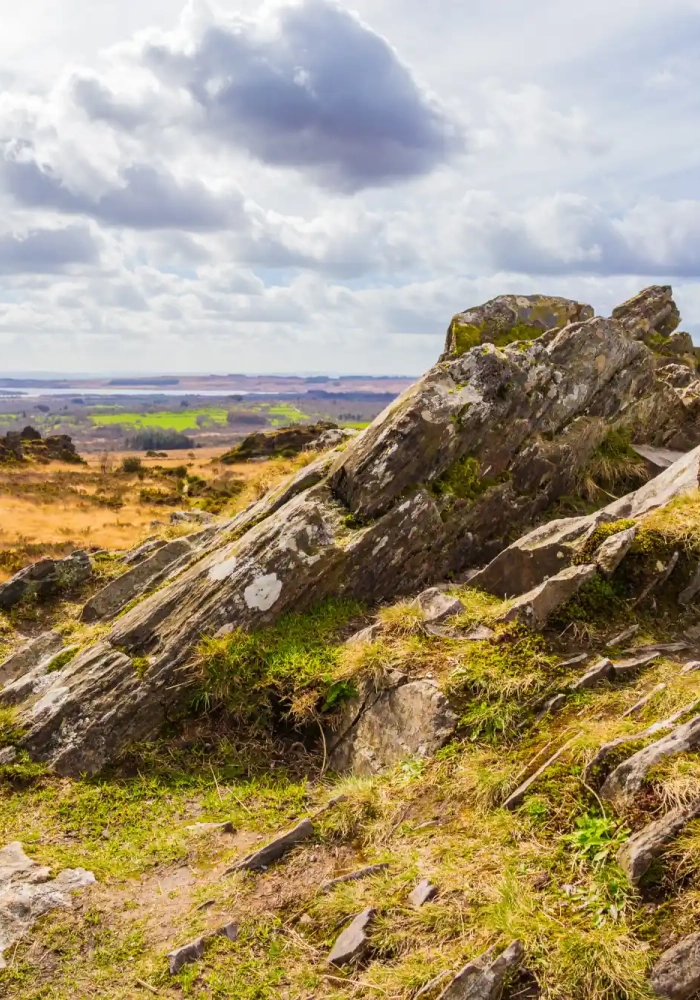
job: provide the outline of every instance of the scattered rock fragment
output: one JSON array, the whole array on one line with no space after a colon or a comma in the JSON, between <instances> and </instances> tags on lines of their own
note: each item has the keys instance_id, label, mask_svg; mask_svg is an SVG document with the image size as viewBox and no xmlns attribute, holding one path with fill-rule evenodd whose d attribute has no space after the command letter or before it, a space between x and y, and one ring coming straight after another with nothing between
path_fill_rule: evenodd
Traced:
<instances>
[{"instance_id":1,"label":"scattered rock fragment","mask_svg":"<svg viewBox=\"0 0 700 1000\"><path fill-rule=\"evenodd\" d=\"M674 809L659 819L647 825L627 840L619 850L617 856L619 864L626 872L632 884L638 883L648 870L654 860L661 855L666 847L675 839L688 823L700 816L700 799L696 799L692 804Z\"/></svg>"},{"instance_id":2,"label":"scattered rock fragment","mask_svg":"<svg viewBox=\"0 0 700 1000\"><path fill-rule=\"evenodd\" d=\"M171 975L175 975L187 964L193 963L203 957L207 944L217 937L225 937L232 941L237 940L239 925L235 922L230 922L214 931L205 934L191 942L168 953L169 970Z\"/></svg>"},{"instance_id":3,"label":"scattered rock fragment","mask_svg":"<svg viewBox=\"0 0 700 1000\"><path fill-rule=\"evenodd\" d=\"M634 542L638 529L637 524L629 528L608 537L597 550L594 556L594 560L600 572L609 577L613 574L630 550Z\"/></svg>"},{"instance_id":4,"label":"scattered rock fragment","mask_svg":"<svg viewBox=\"0 0 700 1000\"><path fill-rule=\"evenodd\" d=\"M695 933L685 938L664 953L653 968L650 978L651 985L658 997L668 1000L690 1000L700 987L700 933Z\"/></svg>"},{"instance_id":5,"label":"scattered rock fragment","mask_svg":"<svg viewBox=\"0 0 700 1000\"><path fill-rule=\"evenodd\" d=\"M336 941L327 960L328 965L343 966L362 958L368 949L369 942L366 930L375 912L373 908L368 908L356 916L352 922L340 935Z\"/></svg>"},{"instance_id":6,"label":"scattered rock fragment","mask_svg":"<svg viewBox=\"0 0 700 1000\"><path fill-rule=\"evenodd\" d=\"M214 822L208 823L196 823L186 827L186 830L195 833L206 833L217 832L229 834L234 834L237 832L232 821L218 823Z\"/></svg>"},{"instance_id":7,"label":"scattered rock fragment","mask_svg":"<svg viewBox=\"0 0 700 1000\"><path fill-rule=\"evenodd\" d=\"M39 865L26 856L20 842L12 842L0 851L0 969L5 967L3 952L21 939L40 916L58 908L71 909L71 894L96 882L93 873L80 868L63 870L54 878L50 878L50 869Z\"/></svg>"},{"instance_id":8,"label":"scattered rock fragment","mask_svg":"<svg viewBox=\"0 0 700 1000\"><path fill-rule=\"evenodd\" d=\"M661 683L655 687L646 695L638 701L622 715L623 719L638 715L650 702L656 695L667 689L667 684Z\"/></svg>"},{"instance_id":9,"label":"scattered rock fragment","mask_svg":"<svg viewBox=\"0 0 700 1000\"><path fill-rule=\"evenodd\" d=\"M678 727L668 735L644 748L623 762L608 776L601 789L601 796L619 808L629 804L640 789L650 769L663 759L691 749L700 743L700 715Z\"/></svg>"},{"instance_id":10,"label":"scattered rock fragment","mask_svg":"<svg viewBox=\"0 0 700 1000\"><path fill-rule=\"evenodd\" d=\"M671 557L665 567L661 568L657 576L650 581L635 601L633 607L637 606L644 602L649 595L656 589L664 584L672 574L676 567L680 558L680 552L676 550Z\"/></svg>"},{"instance_id":11,"label":"scattered rock fragment","mask_svg":"<svg viewBox=\"0 0 700 1000\"><path fill-rule=\"evenodd\" d=\"M169 520L171 524L175 525L191 523L200 524L212 524L215 519L211 513L203 510L196 509L192 510L179 510L171 512Z\"/></svg>"},{"instance_id":12,"label":"scattered rock fragment","mask_svg":"<svg viewBox=\"0 0 700 1000\"><path fill-rule=\"evenodd\" d=\"M562 710L566 703L566 694L560 693L546 700L537 718L542 719L548 716L556 714Z\"/></svg>"},{"instance_id":13,"label":"scattered rock fragment","mask_svg":"<svg viewBox=\"0 0 700 1000\"><path fill-rule=\"evenodd\" d=\"M688 661L683 667L681 671L683 675L692 673L700 670L700 661Z\"/></svg>"},{"instance_id":14,"label":"scattered rock fragment","mask_svg":"<svg viewBox=\"0 0 700 1000\"><path fill-rule=\"evenodd\" d=\"M346 645L354 645L364 643L369 643L375 641L381 634L382 630L382 626L381 622L376 622L359 631L346 640Z\"/></svg>"},{"instance_id":15,"label":"scattered rock fragment","mask_svg":"<svg viewBox=\"0 0 700 1000\"><path fill-rule=\"evenodd\" d=\"M10 764L14 763L17 758L17 752L15 748L10 746L0 749L0 766L10 765Z\"/></svg>"},{"instance_id":16,"label":"scattered rock fragment","mask_svg":"<svg viewBox=\"0 0 700 1000\"><path fill-rule=\"evenodd\" d=\"M429 879L423 879L412 891L408 897L408 901L411 906L418 909L435 898L439 892L438 887L430 883Z\"/></svg>"},{"instance_id":17,"label":"scattered rock fragment","mask_svg":"<svg viewBox=\"0 0 700 1000\"><path fill-rule=\"evenodd\" d=\"M244 858L226 871L225 875L236 871L247 870L255 871L264 869L280 859L294 847L314 836L314 827L310 820L305 819L290 831L279 836L266 846Z\"/></svg>"},{"instance_id":18,"label":"scattered rock fragment","mask_svg":"<svg viewBox=\"0 0 700 1000\"><path fill-rule=\"evenodd\" d=\"M623 650L623 655L633 655L638 656L650 653L655 653L659 654L664 653L674 654L683 651L691 646L690 642L682 640L666 643L657 643L647 644Z\"/></svg>"},{"instance_id":19,"label":"scattered rock fragment","mask_svg":"<svg viewBox=\"0 0 700 1000\"><path fill-rule=\"evenodd\" d=\"M588 671L574 682L571 686L571 690L581 690L591 688L595 686L600 682L604 680L610 680L614 676L615 670L612 661L606 658L602 658L592 665Z\"/></svg>"},{"instance_id":20,"label":"scattered rock fragment","mask_svg":"<svg viewBox=\"0 0 700 1000\"><path fill-rule=\"evenodd\" d=\"M422 593L415 599L414 604L422 613L425 622L436 624L443 622L450 618L455 616L464 611L464 605L459 599L451 597L437 588L431 588Z\"/></svg>"},{"instance_id":21,"label":"scattered rock fragment","mask_svg":"<svg viewBox=\"0 0 700 1000\"><path fill-rule=\"evenodd\" d=\"M567 668L571 666L577 665L586 661L589 659L589 653L584 652L566 659L558 664L558 668Z\"/></svg>"},{"instance_id":22,"label":"scattered rock fragment","mask_svg":"<svg viewBox=\"0 0 700 1000\"><path fill-rule=\"evenodd\" d=\"M571 566L549 578L532 590L518 597L503 617L504 622L520 621L534 628L543 626L550 614L576 594L582 586L596 575L597 567L591 564Z\"/></svg>"},{"instance_id":23,"label":"scattered rock fragment","mask_svg":"<svg viewBox=\"0 0 700 1000\"><path fill-rule=\"evenodd\" d=\"M517 969L525 955L522 944L517 941L511 944L495 959L493 948L466 965L441 994L438 1000L501 1000L507 974Z\"/></svg>"},{"instance_id":24,"label":"scattered rock fragment","mask_svg":"<svg viewBox=\"0 0 700 1000\"><path fill-rule=\"evenodd\" d=\"M369 878L386 870L390 867L389 863L377 863L379 864L370 865L355 871L332 879L322 884L320 890L323 893L330 891L337 885L358 881Z\"/></svg>"},{"instance_id":25,"label":"scattered rock fragment","mask_svg":"<svg viewBox=\"0 0 700 1000\"><path fill-rule=\"evenodd\" d=\"M529 777L513 792L510 794L503 804L504 809L513 810L520 806L529 790L549 767L557 762L572 745L578 737L578 734L569 740L547 760Z\"/></svg>"},{"instance_id":26,"label":"scattered rock fragment","mask_svg":"<svg viewBox=\"0 0 700 1000\"><path fill-rule=\"evenodd\" d=\"M606 643L606 648L612 648L620 646L634 636L639 631L641 626L639 624L635 624L626 629L614 637Z\"/></svg>"},{"instance_id":27,"label":"scattered rock fragment","mask_svg":"<svg viewBox=\"0 0 700 1000\"><path fill-rule=\"evenodd\" d=\"M614 663L614 670L615 676L623 676L628 673L633 672L659 658L660 654L657 652L650 652L644 654L619 661Z\"/></svg>"}]
</instances>

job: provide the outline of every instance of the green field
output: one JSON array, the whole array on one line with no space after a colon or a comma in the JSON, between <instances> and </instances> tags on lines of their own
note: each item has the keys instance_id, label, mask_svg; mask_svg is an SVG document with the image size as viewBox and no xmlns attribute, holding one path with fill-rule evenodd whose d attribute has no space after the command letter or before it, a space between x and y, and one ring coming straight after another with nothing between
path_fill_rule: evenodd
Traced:
<instances>
[{"instance_id":1,"label":"green field","mask_svg":"<svg viewBox=\"0 0 700 1000\"><path fill-rule=\"evenodd\" d=\"M122 425L138 429L145 428L158 428L184 431L197 428L197 417L206 416L215 424L225 424L228 410L218 407L206 407L189 410L184 408L176 411L160 411L152 413L119 412L105 413L93 413L90 418L95 426Z\"/></svg>"}]
</instances>

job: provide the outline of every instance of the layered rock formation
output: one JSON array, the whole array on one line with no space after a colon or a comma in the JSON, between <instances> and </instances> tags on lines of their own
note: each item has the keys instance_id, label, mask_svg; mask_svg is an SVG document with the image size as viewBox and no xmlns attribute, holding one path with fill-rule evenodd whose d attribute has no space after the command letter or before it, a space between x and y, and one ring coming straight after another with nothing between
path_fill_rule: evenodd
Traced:
<instances>
[{"instance_id":1,"label":"layered rock formation","mask_svg":"<svg viewBox=\"0 0 700 1000\"><path fill-rule=\"evenodd\" d=\"M634 334L634 317L647 326L669 324L668 302L658 307L659 289L652 289L626 304L621 319L588 318L591 308L563 300L536 300L536 317L530 303L499 311L499 339L515 341L502 348L486 341L463 352L453 337L446 355L328 464L327 457L306 468L290 483L229 522L215 527L206 543L177 567L179 573L117 620L105 638L82 651L58 672L40 698L22 705L17 719L26 728L25 748L64 774L98 770L131 740L154 737L169 713L176 711L188 695L199 638L236 627L256 629L275 621L283 612L305 610L329 596L352 596L373 604L490 561L575 484L578 475L611 429L623 429L641 443L684 450L700 442L696 400L689 388L679 391L658 377L655 353ZM698 485L697 457L666 471L668 491ZM524 317L548 332L531 342L517 338ZM120 600L94 599L110 615ZM560 529L580 539L580 524ZM625 501L607 517L625 517ZM494 315L491 303L483 316Z\"/></svg>"}]
</instances>

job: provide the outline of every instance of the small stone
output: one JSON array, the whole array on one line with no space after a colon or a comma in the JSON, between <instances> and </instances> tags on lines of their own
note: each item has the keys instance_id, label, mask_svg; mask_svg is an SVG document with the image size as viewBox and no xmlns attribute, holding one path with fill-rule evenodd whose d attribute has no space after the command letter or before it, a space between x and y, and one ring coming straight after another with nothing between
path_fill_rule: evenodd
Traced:
<instances>
[{"instance_id":1,"label":"small stone","mask_svg":"<svg viewBox=\"0 0 700 1000\"><path fill-rule=\"evenodd\" d=\"M566 703L566 694L561 693L552 697L545 702L539 716L540 719L544 718L549 715L554 715L563 709Z\"/></svg>"},{"instance_id":2,"label":"small stone","mask_svg":"<svg viewBox=\"0 0 700 1000\"><path fill-rule=\"evenodd\" d=\"M615 670L611 660L604 658L595 663L584 675L572 684L571 690L581 690L591 688L597 685L601 681L610 679L614 676Z\"/></svg>"},{"instance_id":3,"label":"small stone","mask_svg":"<svg viewBox=\"0 0 700 1000\"><path fill-rule=\"evenodd\" d=\"M700 592L700 564L698 564L694 575L690 583L680 594L678 600L681 605L686 606L694 601L697 596Z\"/></svg>"},{"instance_id":4,"label":"small stone","mask_svg":"<svg viewBox=\"0 0 700 1000\"><path fill-rule=\"evenodd\" d=\"M354 872L334 878L322 884L320 891L325 892L329 891L337 885L362 880L373 876L386 870L391 866L387 863L379 863L362 868Z\"/></svg>"},{"instance_id":5,"label":"small stone","mask_svg":"<svg viewBox=\"0 0 700 1000\"><path fill-rule=\"evenodd\" d=\"M228 874L242 870L262 870L281 858L295 846L314 836L314 826L307 818L290 831L280 836L264 847L241 860L224 873Z\"/></svg>"},{"instance_id":6,"label":"small stone","mask_svg":"<svg viewBox=\"0 0 700 1000\"><path fill-rule=\"evenodd\" d=\"M651 652L640 656L634 657L620 661L614 662L614 672L615 676L620 676L634 671L646 665L659 658L659 652Z\"/></svg>"},{"instance_id":7,"label":"small stone","mask_svg":"<svg viewBox=\"0 0 700 1000\"><path fill-rule=\"evenodd\" d=\"M557 665L560 668L567 668L585 662L591 654L583 652L563 661Z\"/></svg>"},{"instance_id":8,"label":"small stone","mask_svg":"<svg viewBox=\"0 0 700 1000\"><path fill-rule=\"evenodd\" d=\"M661 818L649 824L628 839L618 852L617 857L619 863L633 884L637 884L646 873L654 860L660 856L668 845L675 840L688 823L700 816L700 798L687 807L678 807Z\"/></svg>"},{"instance_id":9,"label":"small stone","mask_svg":"<svg viewBox=\"0 0 700 1000\"><path fill-rule=\"evenodd\" d=\"M346 640L346 645L354 645L373 642L380 636L382 630L382 626L381 622L376 622L359 631Z\"/></svg>"},{"instance_id":10,"label":"small stone","mask_svg":"<svg viewBox=\"0 0 700 1000\"><path fill-rule=\"evenodd\" d=\"M636 525L629 528L608 537L599 548L594 556L595 562L600 572L611 577L633 545L638 529Z\"/></svg>"},{"instance_id":11,"label":"small stone","mask_svg":"<svg viewBox=\"0 0 700 1000\"><path fill-rule=\"evenodd\" d=\"M460 600L443 593L439 588L435 587L421 593L414 601L414 605L421 610L425 622L437 624L459 614L464 610L464 606Z\"/></svg>"},{"instance_id":12,"label":"small stone","mask_svg":"<svg viewBox=\"0 0 700 1000\"><path fill-rule=\"evenodd\" d=\"M505 622L520 621L531 627L542 627L552 613L576 594L582 586L597 574L597 566L591 565L574 565L549 578L537 587L517 598L502 618Z\"/></svg>"},{"instance_id":13,"label":"small stone","mask_svg":"<svg viewBox=\"0 0 700 1000\"><path fill-rule=\"evenodd\" d=\"M700 670L700 661L690 661L684 665L681 671L681 674L686 675Z\"/></svg>"},{"instance_id":14,"label":"small stone","mask_svg":"<svg viewBox=\"0 0 700 1000\"><path fill-rule=\"evenodd\" d=\"M186 827L186 831L205 834L203 833L217 832L229 834L236 834L236 829L231 821L226 821L219 823L196 823Z\"/></svg>"},{"instance_id":15,"label":"small stone","mask_svg":"<svg viewBox=\"0 0 700 1000\"><path fill-rule=\"evenodd\" d=\"M231 922L198 938L191 942L176 949L168 954L169 970L171 975L176 975L184 965L192 963L202 958L207 944L216 937L223 936L232 941L237 940L239 925L235 922Z\"/></svg>"},{"instance_id":16,"label":"small stone","mask_svg":"<svg viewBox=\"0 0 700 1000\"><path fill-rule=\"evenodd\" d=\"M431 884L428 879L424 879L415 887L408 897L409 904L415 908L418 909L435 898L438 892L438 887Z\"/></svg>"},{"instance_id":17,"label":"small stone","mask_svg":"<svg viewBox=\"0 0 700 1000\"><path fill-rule=\"evenodd\" d=\"M507 974L518 967L522 961L524 951L520 942L515 941L499 956L494 959L494 948L467 964L440 995L439 1000L500 1000Z\"/></svg>"},{"instance_id":18,"label":"small stone","mask_svg":"<svg viewBox=\"0 0 700 1000\"><path fill-rule=\"evenodd\" d=\"M307 926L313 923L313 919L309 914L305 913L298 919L298 924L302 926Z\"/></svg>"},{"instance_id":19,"label":"small stone","mask_svg":"<svg viewBox=\"0 0 700 1000\"><path fill-rule=\"evenodd\" d=\"M366 953L369 942L365 931L375 913L374 909L368 908L356 916L352 922L338 937L327 960L328 965L343 966L361 958Z\"/></svg>"},{"instance_id":20,"label":"small stone","mask_svg":"<svg viewBox=\"0 0 700 1000\"><path fill-rule=\"evenodd\" d=\"M677 727L661 739L645 747L620 764L607 778L601 789L601 798L611 802L620 809L631 803L643 784L649 771L661 761L671 756L686 752L700 744L700 714L685 724Z\"/></svg>"},{"instance_id":21,"label":"small stone","mask_svg":"<svg viewBox=\"0 0 700 1000\"><path fill-rule=\"evenodd\" d=\"M13 747L6 747L0 750L0 765L8 765L14 763L17 757L17 750Z\"/></svg>"},{"instance_id":22,"label":"small stone","mask_svg":"<svg viewBox=\"0 0 700 1000\"><path fill-rule=\"evenodd\" d=\"M685 938L664 953L653 968L650 978L651 985L658 996L667 1000L690 1000L700 987L700 933L695 933Z\"/></svg>"}]
</instances>

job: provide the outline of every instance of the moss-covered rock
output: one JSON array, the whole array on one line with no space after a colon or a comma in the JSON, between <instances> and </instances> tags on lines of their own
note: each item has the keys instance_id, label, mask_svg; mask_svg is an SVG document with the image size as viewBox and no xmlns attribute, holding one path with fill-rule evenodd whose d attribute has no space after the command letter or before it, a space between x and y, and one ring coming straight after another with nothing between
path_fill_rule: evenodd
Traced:
<instances>
[{"instance_id":1,"label":"moss-covered rock","mask_svg":"<svg viewBox=\"0 0 700 1000\"><path fill-rule=\"evenodd\" d=\"M458 314L451 321L445 346L445 356L460 355L480 344L493 343L497 346L504 346L513 342L534 340L547 331L559 329L570 323L593 318L593 307L560 297L537 295L526 296L504 295L496 298L482 305Z\"/></svg>"}]
</instances>

